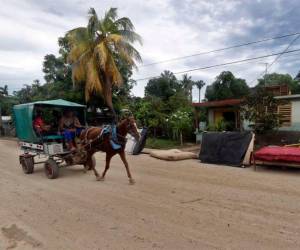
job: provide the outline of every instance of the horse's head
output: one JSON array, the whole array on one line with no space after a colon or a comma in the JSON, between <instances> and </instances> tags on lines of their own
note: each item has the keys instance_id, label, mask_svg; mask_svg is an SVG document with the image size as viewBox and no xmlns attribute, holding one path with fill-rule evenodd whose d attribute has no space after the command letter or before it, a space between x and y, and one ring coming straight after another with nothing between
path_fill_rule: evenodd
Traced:
<instances>
[{"instance_id":1,"label":"horse's head","mask_svg":"<svg viewBox=\"0 0 300 250\"><path fill-rule=\"evenodd\" d=\"M140 137L141 137L139 132L138 131L137 125L135 120L133 116L129 116L131 117L126 117L125 119L121 121L121 124L123 124L126 130L125 132L130 134L131 135L138 141L139 141Z\"/></svg>"}]
</instances>

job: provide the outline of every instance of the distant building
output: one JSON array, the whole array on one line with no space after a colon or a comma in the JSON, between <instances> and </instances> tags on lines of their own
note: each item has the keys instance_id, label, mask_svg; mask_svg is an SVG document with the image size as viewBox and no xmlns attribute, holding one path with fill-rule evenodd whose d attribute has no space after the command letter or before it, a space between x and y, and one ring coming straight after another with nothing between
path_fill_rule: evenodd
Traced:
<instances>
[{"instance_id":1,"label":"distant building","mask_svg":"<svg viewBox=\"0 0 300 250\"><path fill-rule=\"evenodd\" d=\"M208 126L213 126L215 125L222 120L228 124L230 124L231 129L229 130L240 130L241 126L240 110L240 106L243 100L244 99L225 99L227 100L210 101L198 103L192 103L195 108L196 113L200 112L199 108L207 108L207 114ZM196 123L198 124L198 120Z\"/></svg>"},{"instance_id":2,"label":"distant building","mask_svg":"<svg viewBox=\"0 0 300 250\"><path fill-rule=\"evenodd\" d=\"M242 121L240 114L240 110L243 100L244 99L225 99L227 100L210 101L198 103L193 103L196 113L199 113L201 107L207 109L208 126L214 126L222 120L227 124L229 124L229 130L233 130L250 129L248 121ZM275 97L275 99L284 100L284 104L278 105L276 112L280 115L279 119L281 126L278 130L287 131L300 131L300 95L292 95L287 85L277 85L266 87L268 91L272 93ZM198 121L195 122L199 125ZM197 118L199 115L196 115Z\"/></svg>"}]
</instances>

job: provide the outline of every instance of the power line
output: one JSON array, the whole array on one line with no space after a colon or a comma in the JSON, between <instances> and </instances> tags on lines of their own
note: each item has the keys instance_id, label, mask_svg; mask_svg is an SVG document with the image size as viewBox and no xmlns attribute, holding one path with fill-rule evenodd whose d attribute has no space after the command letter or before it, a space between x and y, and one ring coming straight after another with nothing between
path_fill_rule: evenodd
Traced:
<instances>
[{"instance_id":1,"label":"power line","mask_svg":"<svg viewBox=\"0 0 300 250\"><path fill-rule=\"evenodd\" d=\"M196 68L192 69L175 72L172 74L182 74L195 71L208 69L222 66L231 65L244 62L256 60L258 59L270 57L282 54L294 53L295 52L300 51L300 49L294 49L296 50L285 51L283 52L270 54L261 56L255 57L239 60L229 62L218 64L201 67ZM138 81L149 80L155 78L160 77L158 76L154 76L150 77L142 78L135 80Z\"/></svg>"},{"instance_id":2,"label":"power line","mask_svg":"<svg viewBox=\"0 0 300 250\"><path fill-rule=\"evenodd\" d=\"M280 36L270 37L272 38L267 38L255 41L244 43L227 47L213 50L209 51L202 52L194 54L178 57L173 58L159 61L139 66L141 68L150 66L158 64L167 63L167 62L176 61L184 59L201 55L208 54L215 52L223 51L235 48L256 44L269 41L288 37L298 35L300 35L300 32L295 32L297 33L292 33Z\"/></svg>"},{"instance_id":3,"label":"power line","mask_svg":"<svg viewBox=\"0 0 300 250\"><path fill-rule=\"evenodd\" d=\"M288 51L288 50L294 43L298 38L299 40L300 35L300 34L292 40L282 53L277 56L271 64L267 67L268 69L281 57L284 52Z\"/></svg>"},{"instance_id":4,"label":"power line","mask_svg":"<svg viewBox=\"0 0 300 250\"><path fill-rule=\"evenodd\" d=\"M265 72L265 71L261 73L253 80L248 84L250 85L265 73L266 74L267 72L269 68L271 68L272 65L287 51L294 43L300 36L300 34L298 35L296 35L298 36L294 38L282 52L278 54L278 55L273 61L273 62L266 66L266 73Z\"/></svg>"}]
</instances>

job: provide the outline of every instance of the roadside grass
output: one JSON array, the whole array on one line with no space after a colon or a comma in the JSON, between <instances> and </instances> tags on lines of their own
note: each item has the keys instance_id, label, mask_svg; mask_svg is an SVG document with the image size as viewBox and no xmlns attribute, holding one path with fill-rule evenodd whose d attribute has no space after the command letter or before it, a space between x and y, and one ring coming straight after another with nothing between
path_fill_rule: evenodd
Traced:
<instances>
[{"instance_id":1,"label":"roadside grass","mask_svg":"<svg viewBox=\"0 0 300 250\"><path fill-rule=\"evenodd\" d=\"M147 138L146 143L146 148L159 149L169 149L176 148L180 147L180 143L178 141L168 140L170 139L153 138L149 137L151 138Z\"/></svg>"}]
</instances>

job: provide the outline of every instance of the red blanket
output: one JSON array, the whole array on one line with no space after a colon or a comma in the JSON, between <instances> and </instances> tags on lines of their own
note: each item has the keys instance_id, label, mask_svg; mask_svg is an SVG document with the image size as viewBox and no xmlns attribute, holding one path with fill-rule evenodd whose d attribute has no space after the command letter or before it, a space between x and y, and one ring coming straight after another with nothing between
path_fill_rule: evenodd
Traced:
<instances>
[{"instance_id":1,"label":"red blanket","mask_svg":"<svg viewBox=\"0 0 300 250\"><path fill-rule=\"evenodd\" d=\"M274 161L279 162L296 163L300 163L300 148L294 147L274 147L270 146L268 147L264 147L255 152L254 155L255 160L267 161L271 162Z\"/></svg>"}]
</instances>

